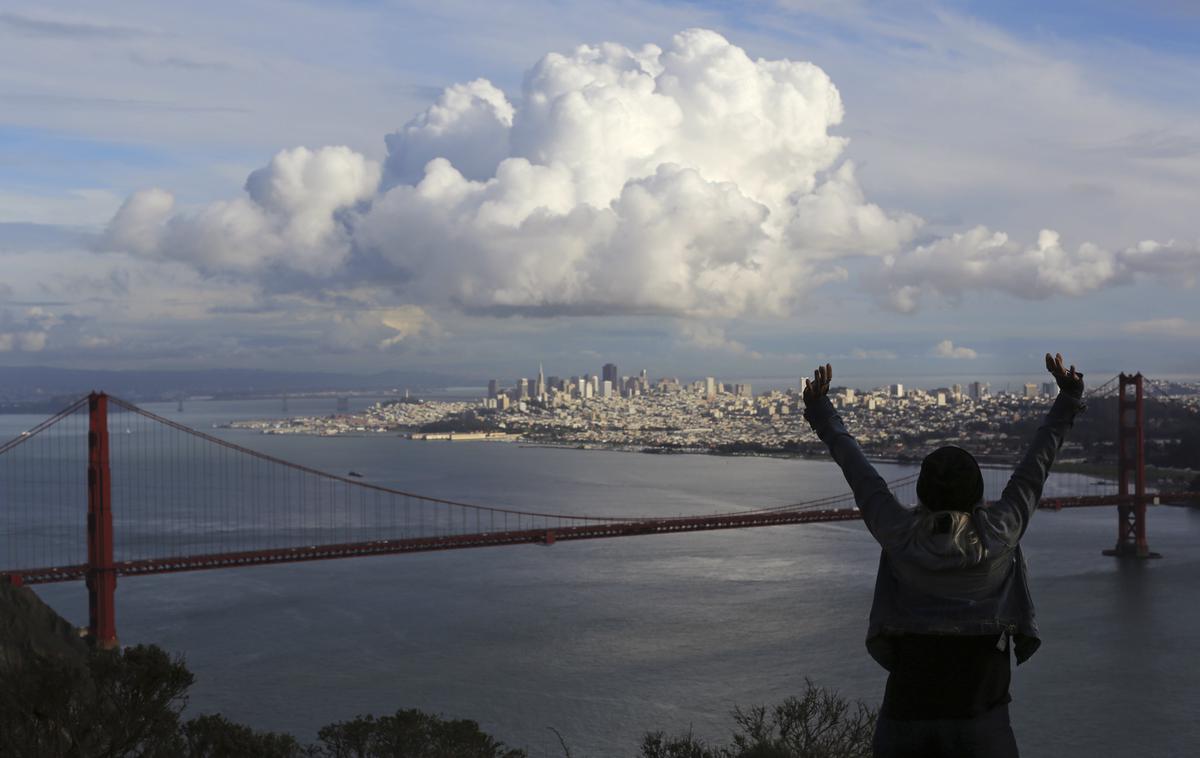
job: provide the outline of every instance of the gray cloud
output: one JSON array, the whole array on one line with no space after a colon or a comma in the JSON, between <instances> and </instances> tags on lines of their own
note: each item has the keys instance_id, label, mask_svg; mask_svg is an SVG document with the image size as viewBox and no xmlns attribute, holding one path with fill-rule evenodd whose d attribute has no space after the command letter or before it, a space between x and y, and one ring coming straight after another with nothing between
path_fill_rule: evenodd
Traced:
<instances>
[{"instance_id":1,"label":"gray cloud","mask_svg":"<svg viewBox=\"0 0 1200 758\"><path fill-rule=\"evenodd\" d=\"M236 68L226 61L216 60L203 60L179 55L149 56L134 51L129 57L132 62L144 67L154 69L165 68L178 69L186 71L232 71Z\"/></svg>"},{"instance_id":2,"label":"gray cloud","mask_svg":"<svg viewBox=\"0 0 1200 758\"><path fill-rule=\"evenodd\" d=\"M1200 243L1158 242L1148 240L1121 251L1111 251L1089 242L1072 249L1062 245L1058 233L1043 229L1035 246L1023 246L1003 234L980 226L965 232L936 240L900 254L883 258L881 267L866 279L886 307L903 312L914 312L931 299L959 300L969 292L1000 291L1020 299L1037 300L1060 296L1076 297L1114 285L1128 284L1143 275L1184 287L1193 287L1200 276Z\"/></svg>"},{"instance_id":3,"label":"gray cloud","mask_svg":"<svg viewBox=\"0 0 1200 758\"><path fill-rule=\"evenodd\" d=\"M19 34L31 36L56 38L72 40L117 40L148 36L149 32L145 30L126 26L99 24L85 22L65 21L34 17L8 12L0 13L0 24Z\"/></svg>"}]
</instances>

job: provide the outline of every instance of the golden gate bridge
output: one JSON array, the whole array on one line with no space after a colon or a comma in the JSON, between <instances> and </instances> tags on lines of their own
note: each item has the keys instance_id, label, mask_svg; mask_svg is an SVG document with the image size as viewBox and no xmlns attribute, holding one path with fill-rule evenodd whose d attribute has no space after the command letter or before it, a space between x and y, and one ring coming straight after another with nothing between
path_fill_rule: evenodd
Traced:
<instances>
[{"instance_id":1,"label":"golden gate bridge","mask_svg":"<svg viewBox=\"0 0 1200 758\"><path fill-rule=\"evenodd\" d=\"M855 520L861 518L850 493L782 505L707 514L631 517L546 513L468 503L416 494L317 470L214 437L104 393L91 393L0 447L0 579L16 585L85 580L89 596L89 636L100 648L117 646L115 594L117 577L442 550L770 526ZM1157 502L1200 502L1197 492L1151 492L1146 485L1144 450L1144 381L1141 374L1121 374L1090 393L1090 399L1118 395L1118 480L1096 495L1096 477L1082 474L1056 475L1040 502L1040 508L1117 506L1117 542L1108 554L1150 557L1146 531L1146 507ZM916 473L888 483L901 502L915 502ZM986 492L994 498L1009 477L1009 469L984 468Z\"/></svg>"}]
</instances>

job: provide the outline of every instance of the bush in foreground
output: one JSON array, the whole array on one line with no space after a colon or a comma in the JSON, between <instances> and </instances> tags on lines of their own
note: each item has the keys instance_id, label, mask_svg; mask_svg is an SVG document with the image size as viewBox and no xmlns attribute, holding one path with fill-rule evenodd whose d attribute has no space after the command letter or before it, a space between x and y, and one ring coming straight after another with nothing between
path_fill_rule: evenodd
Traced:
<instances>
[{"instance_id":1,"label":"bush in foreground","mask_svg":"<svg viewBox=\"0 0 1200 758\"><path fill-rule=\"evenodd\" d=\"M861 701L852 704L833 690L818 687L806 679L805 693L800 697L791 697L770 709L763 706L734 710L735 729L731 744L720 746L711 745L690 734L668 737L662 732L647 733L642 744L640 758L870 758L876 712Z\"/></svg>"},{"instance_id":2,"label":"bush in foreground","mask_svg":"<svg viewBox=\"0 0 1200 758\"><path fill-rule=\"evenodd\" d=\"M512 749L480 730L476 722L468 720L449 720L413 709L399 710L394 715L377 718L370 715L358 717L351 721L333 723L322 728L318 734L319 745L316 754L330 758L379 758L397 756L411 756L415 758L524 758L526 754L523 750Z\"/></svg>"},{"instance_id":3,"label":"bush in foreground","mask_svg":"<svg viewBox=\"0 0 1200 758\"><path fill-rule=\"evenodd\" d=\"M194 677L181 660L154 646L137 646L118 651L89 651L78 657L27 655L0 669L0 756L31 758L91 757L118 758L431 758L526 758L526 751L511 748L481 730L475 721L446 719L416 710L399 710L388 716L363 715L320 728L316 743L304 746L291 735L257 731L214 713L184 721L181 717ZM855 758L869 756L875 715L862 701L852 704L834 692L807 682L805 692L769 709L763 706L734 710L735 730L728 745L710 745L689 735L666 737L662 731L644 735L640 758Z\"/></svg>"}]
</instances>

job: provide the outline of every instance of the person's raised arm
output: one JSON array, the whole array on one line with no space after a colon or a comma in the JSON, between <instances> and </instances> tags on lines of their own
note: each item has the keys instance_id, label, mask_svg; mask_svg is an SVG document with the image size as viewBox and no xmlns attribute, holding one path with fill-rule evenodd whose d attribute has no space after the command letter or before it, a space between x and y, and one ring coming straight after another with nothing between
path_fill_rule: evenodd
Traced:
<instances>
[{"instance_id":1,"label":"person's raised arm","mask_svg":"<svg viewBox=\"0 0 1200 758\"><path fill-rule=\"evenodd\" d=\"M805 407L804 416L817 435L829 448L851 488L868 530L885 549L899 549L910 536L911 513L900 504L888 488L886 483L866 458L856 440L846 429L842 420L833 407L827 395L832 375L831 364L826 364L815 371L813 380L806 380L803 395Z\"/></svg>"},{"instance_id":2,"label":"person's raised arm","mask_svg":"<svg viewBox=\"0 0 1200 758\"><path fill-rule=\"evenodd\" d=\"M998 502L984 510L984 516L998 537L1011 546L1016 545L1026 530L1041 497L1044 485L1054 460L1075 417L1085 406L1082 398L1084 389L1083 376L1073 365L1065 369L1061 353L1052 357L1048 352L1045 357L1047 370L1054 376L1061 391L1036 434L1024 457L1015 469Z\"/></svg>"}]
</instances>

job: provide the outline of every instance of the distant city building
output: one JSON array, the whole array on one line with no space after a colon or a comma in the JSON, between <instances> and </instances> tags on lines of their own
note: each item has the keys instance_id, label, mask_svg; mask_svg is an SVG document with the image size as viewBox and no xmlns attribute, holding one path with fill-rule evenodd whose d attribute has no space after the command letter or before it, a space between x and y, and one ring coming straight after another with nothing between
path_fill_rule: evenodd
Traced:
<instances>
[{"instance_id":1,"label":"distant city building","mask_svg":"<svg viewBox=\"0 0 1200 758\"><path fill-rule=\"evenodd\" d=\"M1024 397L1027 398L1035 398L1039 396L1039 386L1035 383L1027 383L1023 385Z\"/></svg>"},{"instance_id":2,"label":"distant city building","mask_svg":"<svg viewBox=\"0 0 1200 758\"><path fill-rule=\"evenodd\" d=\"M990 384L983 382L976 381L970 383L969 387L970 391L970 396L972 400L979 401L987 397L990 392Z\"/></svg>"},{"instance_id":3,"label":"distant city building","mask_svg":"<svg viewBox=\"0 0 1200 758\"><path fill-rule=\"evenodd\" d=\"M715 377L705 377L703 388L704 397L709 400L715 399L717 394L717 385Z\"/></svg>"},{"instance_id":4,"label":"distant city building","mask_svg":"<svg viewBox=\"0 0 1200 758\"><path fill-rule=\"evenodd\" d=\"M613 387L619 386L619 382L618 367L612 363L606 363L602 368L601 381L609 381Z\"/></svg>"},{"instance_id":5,"label":"distant city building","mask_svg":"<svg viewBox=\"0 0 1200 758\"><path fill-rule=\"evenodd\" d=\"M495 398L498 394L499 385L498 384L498 380L494 379L490 379L488 383L488 398Z\"/></svg>"},{"instance_id":6,"label":"distant city building","mask_svg":"<svg viewBox=\"0 0 1200 758\"><path fill-rule=\"evenodd\" d=\"M747 383L737 383L734 388L734 394L739 397L745 397L749 398L752 397L752 391L751 384Z\"/></svg>"},{"instance_id":7,"label":"distant city building","mask_svg":"<svg viewBox=\"0 0 1200 758\"><path fill-rule=\"evenodd\" d=\"M905 396L905 392L903 384L893 384L889 386L889 395L896 398L902 398Z\"/></svg>"},{"instance_id":8,"label":"distant city building","mask_svg":"<svg viewBox=\"0 0 1200 758\"><path fill-rule=\"evenodd\" d=\"M1043 396L1052 397L1056 396L1058 391L1057 384L1054 382L1043 382L1041 391Z\"/></svg>"},{"instance_id":9,"label":"distant city building","mask_svg":"<svg viewBox=\"0 0 1200 758\"><path fill-rule=\"evenodd\" d=\"M606 379L601 382L601 397L605 398L609 398L613 396L613 381Z\"/></svg>"}]
</instances>

